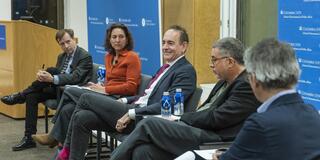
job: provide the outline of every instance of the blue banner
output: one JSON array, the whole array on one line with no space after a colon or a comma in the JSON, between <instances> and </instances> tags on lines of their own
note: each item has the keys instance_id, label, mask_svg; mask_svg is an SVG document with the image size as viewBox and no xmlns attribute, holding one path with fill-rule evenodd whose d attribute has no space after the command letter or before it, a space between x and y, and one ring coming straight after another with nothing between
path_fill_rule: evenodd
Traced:
<instances>
[{"instance_id":1,"label":"blue banner","mask_svg":"<svg viewBox=\"0 0 320 160\"><path fill-rule=\"evenodd\" d=\"M6 49L6 29L4 25L0 25L0 49Z\"/></svg>"},{"instance_id":2,"label":"blue banner","mask_svg":"<svg viewBox=\"0 0 320 160\"><path fill-rule=\"evenodd\" d=\"M302 96L306 103L309 103L313 105L318 109L320 114L320 45L320 14L319 10L320 6L320 0L279 0L278 28L279 28L278 36L280 40L287 42L293 47L296 53L299 64L302 72L299 81L297 88L298 91Z\"/></svg>"},{"instance_id":3,"label":"blue banner","mask_svg":"<svg viewBox=\"0 0 320 160\"><path fill-rule=\"evenodd\" d=\"M88 50L92 54L94 63L104 64L104 58L105 54L104 43L106 31L110 24L119 22L127 25L133 37L134 43L134 51L139 54L142 64L142 72L146 74L153 75L160 66L162 61L160 48L161 44L160 27L160 4L159 0L141 0L137 1L127 0L87 0L88 41Z\"/></svg>"}]
</instances>

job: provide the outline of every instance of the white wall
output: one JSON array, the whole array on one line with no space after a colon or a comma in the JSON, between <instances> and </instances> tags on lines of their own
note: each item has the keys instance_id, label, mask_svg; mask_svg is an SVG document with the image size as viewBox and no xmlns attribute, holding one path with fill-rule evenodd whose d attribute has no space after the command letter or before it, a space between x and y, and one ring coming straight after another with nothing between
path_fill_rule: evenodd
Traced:
<instances>
[{"instance_id":1,"label":"white wall","mask_svg":"<svg viewBox=\"0 0 320 160\"><path fill-rule=\"evenodd\" d=\"M78 44L85 49L88 50L87 22L87 7L86 0L65 0L64 3L64 24L65 28L69 28L73 29L75 33L75 37L77 37L79 41Z\"/></svg>"},{"instance_id":2,"label":"white wall","mask_svg":"<svg viewBox=\"0 0 320 160\"><path fill-rule=\"evenodd\" d=\"M0 0L0 20L11 20L11 0Z\"/></svg>"}]
</instances>

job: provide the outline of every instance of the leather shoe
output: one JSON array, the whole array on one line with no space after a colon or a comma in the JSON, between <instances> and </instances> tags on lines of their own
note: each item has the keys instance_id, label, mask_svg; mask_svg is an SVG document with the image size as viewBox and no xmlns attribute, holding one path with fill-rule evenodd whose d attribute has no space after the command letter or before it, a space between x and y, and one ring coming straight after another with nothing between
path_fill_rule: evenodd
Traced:
<instances>
[{"instance_id":1,"label":"leather shoe","mask_svg":"<svg viewBox=\"0 0 320 160\"><path fill-rule=\"evenodd\" d=\"M12 150L15 151L19 151L24 150L29 148L33 148L36 147L36 143L33 141L31 137L26 136L24 137L23 137L21 141L16 146L12 147Z\"/></svg>"},{"instance_id":2,"label":"leather shoe","mask_svg":"<svg viewBox=\"0 0 320 160\"><path fill-rule=\"evenodd\" d=\"M1 98L1 101L6 104L9 105L21 104L25 102L25 96L24 96L20 93L13 93L15 94L8 95Z\"/></svg>"},{"instance_id":3,"label":"leather shoe","mask_svg":"<svg viewBox=\"0 0 320 160\"><path fill-rule=\"evenodd\" d=\"M37 135L32 135L33 140L37 142L42 145L47 145L51 148L52 148L58 145L58 141L53 138L48 135L50 134L35 134Z\"/></svg>"}]
</instances>

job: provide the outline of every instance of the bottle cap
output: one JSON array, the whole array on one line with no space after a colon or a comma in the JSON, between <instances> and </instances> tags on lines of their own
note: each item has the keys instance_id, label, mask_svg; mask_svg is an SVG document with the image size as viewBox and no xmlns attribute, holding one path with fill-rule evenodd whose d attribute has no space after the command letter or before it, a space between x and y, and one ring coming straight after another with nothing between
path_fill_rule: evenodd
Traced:
<instances>
[{"instance_id":1,"label":"bottle cap","mask_svg":"<svg viewBox=\"0 0 320 160\"><path fill-rule=\"evenodd\" d=\"M181 88L177 88L176 91L177 92L182 92L182 89Z\"/></svg>"},{"instance_id":2,"label":"bottle cap","mask_svg":"<svg viewBox=\"0 0 320 160\"><path fill-rule=\"evenodd\" d=\"M169 92L163 92L163 95L169 95Z\"/></svg>"}]
</instances>

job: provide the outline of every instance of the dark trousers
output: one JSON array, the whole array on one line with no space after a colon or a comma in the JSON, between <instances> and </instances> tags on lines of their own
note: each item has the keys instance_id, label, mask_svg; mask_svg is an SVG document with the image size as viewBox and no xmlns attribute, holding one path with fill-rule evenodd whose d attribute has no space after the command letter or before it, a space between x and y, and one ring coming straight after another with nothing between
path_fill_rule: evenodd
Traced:
<instances>
[{"instance_id":1,"label":"dark trousers","mask_svg":"<svg viewBox=\"0 0 320 160\"><path fill-rule=\"evenodd\" d=\"M45 100L49 99L53 99L57 98L57 86L51 83L43 82L38 81L36 80L27 88L20 93L26 97L26 101L25 130L25 136L31 136L31 135L36 133L37 131L37 127L38 107L38 103L44 102ZM54 68L48 68L47 70L50 74L54 75L59 73L58 69Z\"/></svg>"},{"instance_id":2,"label":"dark trousers","mask_svg":"<svg viewBox=\"0 0 320 160\"><path fill-rule=\"evenodd\" d=\"M71 148L69 159L84 159L84 156L87 149L88 141L91 131L92 130L101 130L111 132L115 132L115 126L117 122L122 116L128 112L128 110L135 107L134 105L124 104L117 101L113 98L108 96L95 94L86 93L82 94L72 115L64 145ZM124 133L130 133L134 128L134 122L131 122L124 131Z\"/></svg>"},{"instance_id":3,"label":"dark trousers","mask_svg":"<svg viewBox=\"0 0 320 160\"><path fill-rule=\"evenodd\" d=\"M172 159L178 156L187 151L191 150L198 149L200 144L206 142L221 141L219 136L213 132L194 127L188 125L183 122L175 122L158 118L150 117L152 118L147 118L138 123L135 129L121 144L113 153L110 160L120 160L153 159Z\"/></svg>"},{"instance_id":4,"label":"dark trousers","mask_svg":"<svg viewBox=\"0 0 320 160\"><path fill-rule=\"evenodd\" d=\"M52 119L52 122L55 124L50 132L50 136L62 143L66 140L65 139L68 129L69 123L71 119L71 117L75 109L76 105L79 100L81 95L85 93L88 93L99 94L92 91L84 89L80 89L75 87L70 87L65 89L62 96L61 97L61 102L60 102L55 115Z\"/></svg>"}]
</instances>

